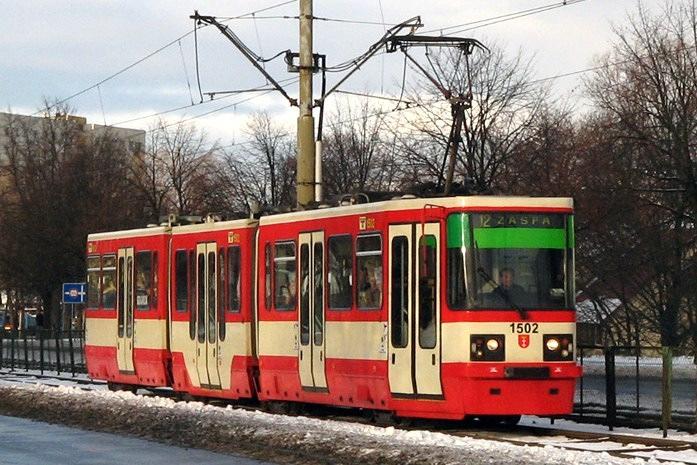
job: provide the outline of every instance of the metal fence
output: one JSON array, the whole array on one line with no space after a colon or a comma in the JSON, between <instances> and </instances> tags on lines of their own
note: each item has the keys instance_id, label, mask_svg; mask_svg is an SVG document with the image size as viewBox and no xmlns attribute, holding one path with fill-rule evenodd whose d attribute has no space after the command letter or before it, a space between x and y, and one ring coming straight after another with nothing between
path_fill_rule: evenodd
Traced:
<instances>
[{"instance_id":1,"label":"metal fence","mask_svg":"<svg viewBox=\"0 0 697 465\"><path fill-rule=\"evenodd\" d=\"M697 367L692 356L678 356L670 358L672 373L670 378L663 378L663 360L660 347L634 347L582 345L578 347L578 361L583 367L584 373L577 386L573 419L590 422L606 424L610 429L619 426L662 428L665 435L670 427L697 432Z\"/></svg>"},{"instance_id":2,"label":"metal fence","mask_svg":"<svg viewBox=\"0 0 697 465\"><path fill-rule=\"evenodd\" d=\"M86 367L84 355L84 330L64 330L32 329L24 331L0 331L0 369L7 369L15 371L22 370L27 372L35 370L42 374L46 371L56 372L60 374L69 374L73 376L79 373L86 373Z\"/></svg>"},{"instance_id":3,"label":"metal fence","mask_svg":"<svg viewBox=\"0 0 697 465\"><path fill-rule=\"evenodd\" d=\"M663 428L673 427L697 433L697 368L692 357L673 357L670 384L663 379L663 362L659 347L632 347L580 345L578 349L578 361L583 367L584 374L577 384L574 413L570 418L579 421L606 424L611 430L616 426ZM86 372L83 330L32 330L23 331L0 331L0 369L19 371L55 372L74 376ZM668 425L662 413L669 408L669 421ZM669 405L664 405L664 391L670 399Z\"/></svg>"}]
</instances>

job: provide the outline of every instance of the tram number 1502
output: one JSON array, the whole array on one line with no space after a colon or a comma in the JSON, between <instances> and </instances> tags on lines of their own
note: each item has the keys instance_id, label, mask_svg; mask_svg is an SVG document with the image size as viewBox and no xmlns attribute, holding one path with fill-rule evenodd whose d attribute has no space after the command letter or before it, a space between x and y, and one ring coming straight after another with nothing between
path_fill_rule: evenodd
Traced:
<instances>
[{"instance_id":1,"label":"tram number 1502","mask_svg":"<svg viewBox=\"0 0 697 465\"><path fill-rule=\"evenodd\" d=\"M510 323L511 333L516 333L520 334L525 333L538 333L538 329L539 327L538 323Z\"/></svg>"}]
</instances>

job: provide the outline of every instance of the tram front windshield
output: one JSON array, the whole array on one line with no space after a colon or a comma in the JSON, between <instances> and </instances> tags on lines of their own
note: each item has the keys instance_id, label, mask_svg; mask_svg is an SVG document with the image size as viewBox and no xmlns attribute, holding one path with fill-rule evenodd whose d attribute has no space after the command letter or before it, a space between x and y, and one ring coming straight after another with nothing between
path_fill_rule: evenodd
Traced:
<instances>
[{"instance_id":1,"label":"tram front windshield","mask_svg":"<svg viewBox=\"0 0 697 465\"><path fill-rule=\"evenodd\" d=\"M448 216L447 231L448 303L451 309L573 309L573 216L560 214L498 212L471 214L459 213Z\"/></svg>"}]
</instances>

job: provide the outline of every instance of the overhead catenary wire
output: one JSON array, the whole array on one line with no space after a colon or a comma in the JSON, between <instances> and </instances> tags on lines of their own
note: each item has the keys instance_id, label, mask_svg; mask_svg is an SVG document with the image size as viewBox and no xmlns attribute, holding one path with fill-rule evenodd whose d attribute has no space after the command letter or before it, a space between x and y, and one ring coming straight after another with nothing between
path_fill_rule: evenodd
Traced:
<instances>
[{"instance_id":1,"label":"overhead catenary wire","mask_svg":"<svg viewBox=\"0 0 697 465\"><path fill-rule=\"evenodd\" d=\"M265 55L264 54L262 45L259 31L258 26L256 19L256 17L253 13L252 18L254 19L253 23L257 42L261 56ZM262 61L262 66L264 69L266 68L265 63L266 62ZM268 84L268 79L266 81Z\"/></svg>"},{"instance_id":2,"label":"overhead catenary wire","mask_svg":"<svg viewBox=\"0 0 697 465\"><path fill-rule=\"evenodd\" d=\"M384 78L385 58L384 54L381 58L381 71L380 92L384 92ZM384 12L381 0L378 0L378 5L382 23L383 21L383 31L385 35L387 33L387 29L384 24L385 20L384 16Z\"/></svg>"},{"instance_id":3,"label":"overhead catenary wire","mask_svg":"<svg viewBox=\"0 0 697 465\"><path fill-rule=\"evenodd\" d=\"M384 21L384 17L382 21L357 20L344 18L336 18L317 16L313 16L313 20L324 22L332 22L349 24L362 25L389 26L393 26L399 23L389 23ZM296 20L300 17L296 15L269 15L265 16L255 15L255 17L234 17L216 16L217 19L229 21L236 20Z\"/></svg>"},{"instance_id":4,"label":"overhead catenary wire","mask_svg":"<svg viewBox=\"0 0 697 465\"><path fill-rule=\"evenodd\" d=\"M363 97L383 100L396 102L400 103L404 103L408 106L415 103L410 101L405 101L402 99L389 96L378 95L366 93L357 92L353 91L348 91L337 89L335 92L343 94Z\"/></svg>"},{"instance_id":5,"label":"overhead catenary wire","mask_svg":"<svg viewBox=\"0 0 697 465\"><path fill-rule=\"evenodd\" d=\"M534 84L540 82L548 81L592 71L594 70L601 69L606 66L599 66L556 75L538 79L530 82L530 84ZM402 111L407 108L418 108L436 103L439 101L434 101L427 104L408 102L406 108L401 108L397 107L392 110L384 112L380 112L379 115ZM357 92L343 91L339 91L337 88L337 92L375 98L381 98L381 97L368 94L361 94ZM235 105L229 105L227 106L189 119L189 120L208 115L217 111L221 111ZM566 4L578 3L586 0L570 0ZM359 59L361 57L358 57L346 63L351 63ZM520 12L504 15L507 17L512 15L519 14ZM388 97L383 98L385 99L392 100L400 100ZM523 10L528 14L530 14L530 10ZM557 7L562 6L558 4L553 4ZM550 4L545 7L549 8ZM400 94L400 99L403 97ZM261 95L267 95L265 93ZM370 115L374 117L376 115Z\"/></svg>"},{"instance_id":6,"label":"overhead catenary wire","mask_svg":"<svg viewBox=\"0 0 697 465\"><path fill-rule=\"evenodd\" d=\"M437 99L424 102L417 102L409 106L387 110L382 110L369 114L327 124L326 127L332 128L365 119L370 119L386 115L429 106L440 103L443 103L442 99ZM232 147L245 145L255 142L251 140L228 144L220 147L220 149L232 148ZM290 132L286 132L279 135L283 136L290 136L294 134Z\"/></svg>"},{"instance_id":7,"label":"overhead catenary wire","mask_svg":"<svg viewBox=\"0 0 697 465\"><path fill-rule=\"evenodd\" d=\"M134 118L116 123L117 124L123 124L135 121L149 118L182 110L193 106L195 105L186 105L140 117ZM266 95L267 91L263 93L255 96L238 102L235 102L229 105L186 119L185 121L191 121L226 109L240 104L260 96ZM603 68L603 66L599 67L596 67L580 70L539 79L531 82L532 83L547 81L568 76L570 76ZM419 104L407 103L407 108L416 108L426 106L423 104ZM381 112L378 114L383 115L395 111L402 111L406 108L396 108L386 112ZM272 8L291 3L297 0L290 0L292 1L283 2L267 8ZM227 97L227 96L214 100L210 100L196 104L196 106L201 104L220 100ZM577 3L586 0L571 0L567 3ZM250 91L260 91L257 89L247 89ZM505 16L513 15L517 13L513 13ZM245 15L249 15L252 13L248 13ZM193 34L192 30L189 34ZM369 96L373 98L377 96ZM182 123L181 122L176 123L174 124ZM350 61L353 62L355 59Z\"/></svg>"},{"instance_id":8,"label":"overhead catenary wire","mask_svg":"<svg viewBox=\"0 0 697 465\"><path fill-rule=\"evenodd\" d=\"M209 104L234 97L244 92L261 92L272 89L265 88L266 84L261 85L253 88L243 89L238 92L232 91L228 91L228 94L216 99L205 100L201 102L180 106L150 114L120 121L111 125L113 127L155 117L203 105ZM279 81L280 83L291 84L298 79L294 77L292 77ZM245 102L235 102L235 106L236 104L244 103Z\"/></svg>"},{"instance_id":9,"label":"overhead catenary wire","mask_svg":"<svg viewBox=\"0 0 697 465\"><path fill-rule=\"evenodd\" d=\"M387 115L393 113L398 113L400 114L406 110L409 110L431 106L444 103L442 99L437 99L431 101L414 103L405 107L399 107L389 110L376 112L371 114L347 120L335 122L327 125L327 127L334 127L338 125L347 124L365 118L372 118ZM529 84L535 84L543 82L555 80L599 70L627 63L632 60L624 60L606 64L553 75L529 81ZM222 148L244 145L251 143L253 141L242 141L225 146ZM586 0L571 0L565 3L570 4L579 3ZM516 19L520 17L520 12L505 15L509 17L517 13L519 15L515 17L511 17L511 19ZM496 23L486 23L482 27L487 26ZM347 91L341 91L337 89L337 92L350 93ZM532 13L526 10L526 16ZM370 95L365 94L366 97L375 97ZM350 92L353 94L359 94L356 92ZM290 135L290 132L283 135ZM217 111L223 110L219 108ZM557 7L565 5L558 5ZM541 12L548 10L542 10Z\"/></svg>"},{"instance_id":10,"label":"overhead catenary wire","mask_svg":"<svg viewBox=\"0 0 697 465\"><path fill-rule=\"evenodd\" d=\"M34 116L40 113L48 111L105 83L115 78L191 35L196 33L197 27L167 43L150 53L92 85L70 95L32 114ZM424 33L447 30L458 27L475 24L498 19L504 19L514 15L519 15L522 13L531 13L545 11L548 9L555 8L581 2L586 0L567 0L560 3L546 5L532 9L518 11L497 17L485 19L473 22L427 31ZM225 21L241 19L254 19L250 16L255 15L258 20L258 13L281 7L295 2L298 0L287 0L272 5L236 16L224 17ZM362 57L360 56L343 63L327 69L330 72L334 71L338 72L349 69ZM322 21L333 21L363 23L367 24L377 22L347 20L343 19L316 17L315 19ZM200 89L200 79L197 75L197 79ZM518 16L510 19L516 19L522 16ZM296 17L288 16L287 18L298 18ZM496 24L494 23L489 23L485 25ZM201 100L203 100L201 92Z\"/></svg>"},{"instance_id":11,"label":"overhead catenary wire","mask_svg":"<svg viewBox=\"0 0 697 465\"><path fill-rule=\"evenodd\" d=\"M564 0L564 1L546 5L536 8L514 12L496 17L446 27L427 31L420 32L420 34L426 34L458 28L459 29L441 35L445 36L450 36L473 30L480 28L494 25L538 14L564 7L569 6L587 1L588 0Z\"/></svg>"},{"instance_id":12,"label":"overhead catenary wire","mask_svg":"<svg viewBox=\"0 0 697 465\"><path fill-rule=\"evenodd\" d=\"M443 104L447 103L442 98L438 98L424 102L409 102L405 107L399 107L388 110L382 110L366 115L327 124L326 127L332 128L337 126L351 123L365 118L369 119L394 113L401 113L407 110L411 110L430 107L439 104ZM566 73L558 74L530 81L531 84L554 80L598 70L627 63L629 60L615 62L604 65L582 69ZM200 118L249 101L255 98L267 95L270 91L233 103L206 113L189 118L185 120L172 123L160 128L156 128L155 131ZM250 140L246 141L237 142L220 147L222 149L248 144L254 142ZM361 94L354 92L349 93L352 94L359 94L358 96L375 97L368 94ZM145 116L136 119L144 119L148 117L158 116L159 114ZM293 134L289 132L281 134L285 136L289 136ZM335 92L346 93L350 92L338 90ZM222 100L224 97L214 101ZM397 100L389 97L387 99ZM292 79L297 81L297 77ZM175 111L178 109L174 109L170 111Z\"/></svg>"},{"instance_id":13,"label":"overhead catenary wire","mask_svg":"<svg viewBox=\"0 0 697 465\"><path fill-rule=\"evenodd\" d=\"M181 41L179 41L179 49L181 58L186 81L187 87L189 94L191 105L195 104L194 103L192 91L189 77L185 59L182 46Z\"/></svg>"},{"instance_id":14,"label":"overhead catenary wire","mask_svg":"<svg viewBox=\"0 0 697 465\"><path fill-rule=\"evenodd\" d=\"M105 126L107 125L102 96L100 86L97 86L98 95L99 99L100 106L103 120Z\"/></svg>"},{"instance_id":15,"label":"overhead catenary wire","mask_svg":"<svg viewBox=\"0 0 697 465\"><path fill-rule=\"evenodd\" d=\"M394 113L400 113L406 110L411 110L429 107L439 104L443 104L447 103L442 98L438 98L424 102L411 102L408 106L396 108L389 110L383 110L367 115L327 124L326 127L335 127L341 125L348 124L360 120L364 118L369 119ZM529 84L534 84L542 82L555 80L576 75L621 65L629 62L632 60L623 60L598 66L586 68L570 72L558 74L537 79L529 82ZM227 148L251 143L253 141L246 141L238 142L221 147L222 148ZM338 93L348 93L350 92L337 90ZM284 133L285 136L291 135L291 133ZM363 96L370 97L370 95L366 94ZM350 94L359 94L352 92Z\"/></svg>"},{"instance_id":16,"label":"overhead catenary wire","mask_svg":"<svg viewBox=\"0 0 697 465\"><path fill-rule=\"evenodd\" d=\"M481 27L485 27L512 20L545 12L551 10L583 2L588 0L563 0L563 1L524 10L520 10L502 15L496 16L475 21L428 30L415 33L415 35L427 35L436 32L441 32L452 29L461 28L464 26L473 26L441 35L449 36ZM365 56L365 53L354 58L333 66L327 68L327 72L341 72L351 68L354 64Z\"/></svg>"},{"instance_id":17,"label":"overhead catenary wire","mask_svg":"<svg viewBox=\"0 0 697 465\"><path fill-rule=\"evenodd\" d=\"M117 77L138 65L176 44L181 40L195 33L196 27L193 31L189 31L183 34L137 60L113 73L93 84L64 98L60 99L54 103L32 114L32 116L48 111L66 102L97 88L107 82ZM278 3L240 15L231 19L239 18L281 7L293 3L297 2L297 0L287 0L282 2Z\"/></svg>"},{"instance_id":18,"label":"overhead catenary wire","mask_svg":"<svg viewBox=\"0 0 697 465\"><path fill-rule=\"evenodd\" d=\"M231 108L235 108L239 105L246 103L252 100L269 94L275 91L275 89L270 89L265 92L251 96L247 98L233 102L218 108L208 111L204 113L155 127L150 129L150 133L154 133L185 123ZM135 118L107 126L111 129L119 124L150 118L164 114L192 107L192 105L184 106L140 117ZM206 104L212 102L217 102L227 97L232 97L233 94L216 100L211 100L200 103L194 103L194 107ZM290 85L297 82L299 78L289 78L286 85ZM124 137L124 140L140 137L138 133L133 135Z\"/></svg>"}]
</instances>

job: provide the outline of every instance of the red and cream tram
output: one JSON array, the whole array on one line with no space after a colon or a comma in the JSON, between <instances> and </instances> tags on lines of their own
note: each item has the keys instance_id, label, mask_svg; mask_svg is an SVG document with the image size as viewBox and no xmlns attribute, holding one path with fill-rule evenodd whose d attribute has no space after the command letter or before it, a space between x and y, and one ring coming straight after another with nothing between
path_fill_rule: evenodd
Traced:
<instances>
[{"instance_id":1,"label":"red and cream tram","mask_svg":"<svg viewBox=\"0 0 697 465\"><path fill-rule=\"evenodd\" d=\"M576 378L581 374L575 360L575 325L573 275L574 234L571 198L480 197L408 198L264 216L257 220L218 221L89 235L88 240L88 296L86 353L89 375L116 387L167 386L189 395L267 401L315 403L387 411L406 417L457 419L488 416L514 418L519 414L558 415L571 413Z\"/></svg>"}]
</instances>

